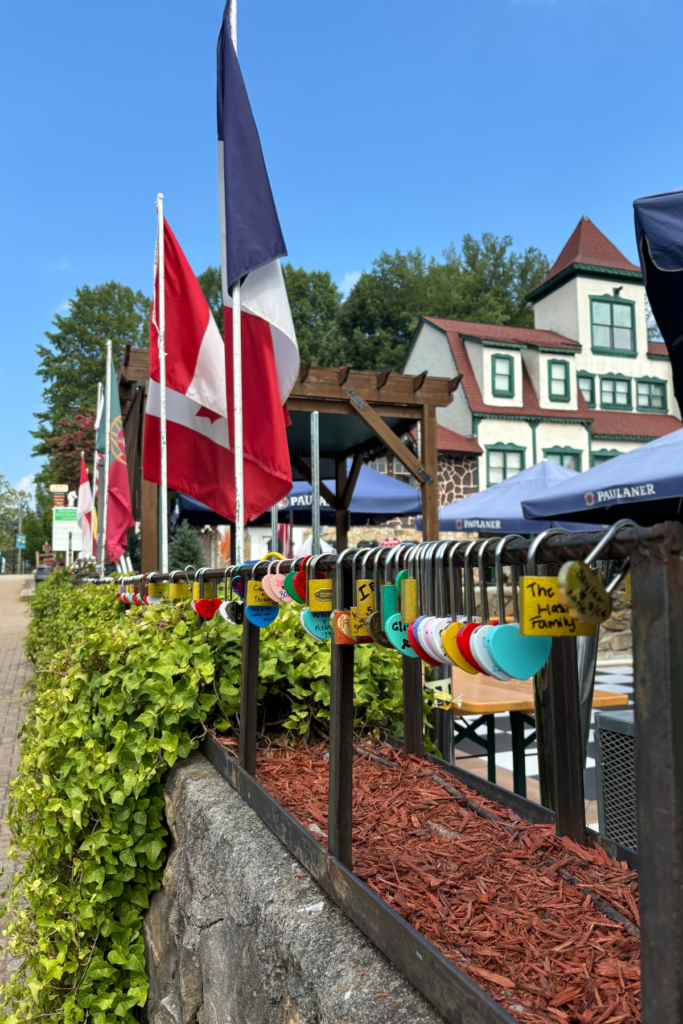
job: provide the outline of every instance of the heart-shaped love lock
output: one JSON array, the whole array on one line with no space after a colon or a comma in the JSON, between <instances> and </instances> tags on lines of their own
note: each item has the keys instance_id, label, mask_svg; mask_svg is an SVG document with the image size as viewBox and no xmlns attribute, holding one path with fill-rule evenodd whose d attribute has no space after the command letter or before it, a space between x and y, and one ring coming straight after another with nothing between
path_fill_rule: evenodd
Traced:
<instances>
[{"instance_id":1,"label":"heart-shaped love lock","mask_svg":"<svg viewBox=\"0 0 683 1024\"><path fill-rule=\"evenodd\" d=\"M415 632L416 627L420 624L425 617L420 615L416 620L409 624L406 636L411 647L418 657L426 663L433 667L437 667L439 663L426 652L419 643L416 637Z\"/></svg>"},{"instance_id":2,"label":"heart-shaped love lock","mask_svg":"<svg viewBox=\"0 0 683 1024\"><path fill-rule=\"evenodd\" d=\"M473 632L481 624L477 622L470 622L464 624L457 634L456 641L459 649L463 657L475 668L476 672L487 674L479 663L477 662L471 649L471 637Z\"/></svg>"},{"instance_id":3,"label":"heart-shaped love lock","mask_svg":"<svg viewBox=\"0 0 683 1024\"><path fill-rule=\"evenodd\" d=\"M302 569L293 575L292 587L296 595L296 599L301 603L304 603L306 599L306 573L305 569Z\"/></svg>"},{"instance_id":4,"label":"heart-shaped love lock","mask_svg":"<svg viewBox=\"0 0 683 1024\"><path fill-rule=\"evenodd\" d=\"M226 621L232 624L239 625L243 625L244 613L244 605L235 601L225 601L220 604L218 611L219 615Z\"/></svg>"},{"instance_id":5,"label":"heart-shaped love lock","mask_svg":"<svg viewBox=\"0 0 683 1024\"><path fill-rule=\"evenodd\" d=\"M275 605L260 606L256 605L245 605L244 608L244 613L250 622L259 628L263 628L271 624L277 619L279 612L279 607Z\"/></svg>"},{"instance_id":6,"label":"heart-shaped love lock","mask_svg":"<svg viewBox=\"0 0 683 1024\"><path fill-rule=\"evenodd\" d=\"M514 679L525 680L535 675L547 662L552 646L552 637L534 637L522 636L519 631L519 623L509 623L493 628L484 639L484 645L488 648L493 662Z\"/></svg>"},{"instance_id":7,"label":"heart-shaped love lock","mask_svg":"<svg viewBox=\"0 0 683 1024\"><path fill-rule=\"evenodd\" d=\"M231 579L231 588L238 596L242 598L244 597L245 589L244 580L241 576L237 575Z\"/></svg>"},{"instance_id":8,"label":"heart-shaped love lock","mask_svg":"<svg viewBox=\"0 0 683 1024\"><path fill-rule=\"evenodd\" d=\"M308 608L304 608L300 613L300 622L305 631L315 640L321 642L330 640L331 634L330 614L327 612L316 612L312 611Z\"/></svg>"},{"instance_id":9,"label":"heart-shaped love lock","mask_svg":"<svg viewBox=\"0 0 683 1024\"><path fill-rule=\"evenodd\" d=\"M192 609L203 619L208 620L213 618L216 612L222 603L221 598L202 598L192 602Z\"/></svg>"},{"instance_id":10,"label":"heart-shaped love lock","mask_svg":"<svg viewBox=\"0 0 683 1024\"><path fill-rule=\"evenodd\" d=\"M408 639L408 632L409 624L402 622L400 613L396 613L387 619L385 627L386 634L392 646L404 656L413 658L417 658L418 656L411 646Z\"/></svg>"},{"instance_id":11,"label":"heart-shaped love lock","mask_svg":"<svg viewBox=\"0 0 683 1024\"><path fill-rule=\"evenodd\" d=\"M500 667L492 657L486 644L486 640L493 630L497 628L497 622L492 622L478 627L472 634L470 640L470 648L475 660L482 668L485 673L496 679L506 682L512 677Z\"/></svg>"},{"instance_id":12,"label":"heart-shaped love lock","mask_svg":"<svg viewBox=\"0 0 683 1024\"><path fill-rule=\"evenodd\" d=\"M275 590L275 585L276 576L269 571L262 579L261 583L264 591L269 598L277 603L281 600Z\"/></svg>"},{"instance_id":13,"label":"heart-shaped love lock","mask_svg":"<svg viewBox=\"0 0 683 1024\"><path fill-rule=\"evenodd\" d=\"M450 624L444 631L441 638L445 653L452 663L464 671L470 674L478 674L478 669L473 666L463 655L457 643L457 638L459 631L464 627L465 623L461 621L457 621Z\"/></svg>"},{"instance_id":14,"label":"heart-shaped love lock","mask_svg":"<svg viewBox=\"0 0 683 1024\"><path fill-rule=\"evenodd\" d=\"M558 575L558 586L559 596L567 606L572 617L581 621L596 624L603 622L610 616L612 608L612 599L605 589L600 577L594 574L590 566L579 560L563 564Z\"/></svg>"},{"instance_id":15,"label":"heart-shaped love lock","mask_svg":"<svg viewBox=\"0 0 683 1024\"><path fill-rule=\"evenodd\" d=\"M294 588L293 583L296 573L292 571L285 576L284 583L284 587L291 601L302 603L302 599Z\"/></svg>"},{"instance_id":16,"label":"heart-shaped love lock","mask_svg":"<svg viewBox=\"0 0 683 1024\"><path fill-rule=\"evenodd\" d=\"M381 590L381 600L382 624L385 634L386 632L386 624L389 618L397 612L397 600L396 587L393 585L382 585Z\"/></svg>"}]
</instances>

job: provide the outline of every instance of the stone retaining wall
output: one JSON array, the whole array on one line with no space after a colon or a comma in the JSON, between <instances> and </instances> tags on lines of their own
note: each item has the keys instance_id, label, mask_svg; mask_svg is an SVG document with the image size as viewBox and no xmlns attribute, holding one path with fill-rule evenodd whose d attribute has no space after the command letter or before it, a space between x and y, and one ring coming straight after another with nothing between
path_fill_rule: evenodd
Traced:
<instances>
[{"instance_id":1,"label":"stone retaining wall","mask_svg":"<svg viewBox=\"0 0 683 1024\"><path fill-rule=\"evenodd\" d=\"M153 896L143 929L151 988L146 1009L148 1024L371 1024L443 1024L443 1019L344 915L276 837L201 754L195 753L186 761L179 762L168 775L166 785L167 819L174 839L161 890Z\"/></svg>"}]
</instances>

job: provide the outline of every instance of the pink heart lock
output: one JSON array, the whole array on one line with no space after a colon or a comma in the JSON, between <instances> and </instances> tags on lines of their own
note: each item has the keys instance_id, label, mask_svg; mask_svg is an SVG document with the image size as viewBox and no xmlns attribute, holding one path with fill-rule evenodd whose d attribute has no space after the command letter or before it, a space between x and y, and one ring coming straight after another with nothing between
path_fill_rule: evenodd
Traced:
<instances>
[{"instance_id":1,"label":"pink heart lock","mask_svg":"<svg viewBox=\"0 0 683 1024\"><path fill-rule=\"evenodd\" d=\"M274 587L275 575L271 572L271 568L276 564L277 560L274 559L269 566L267 572L261 581L262 587L267 596L272 600L279 603L280 599L279 594L276 593Z\"/></svg>"},{"instance_id":2,"label":"pink heart lock","mask_svg":"<svg viewBox=\"0 0 683 1024\"><path fill-rule=\"evenodd\" d=\"M274 595L274 600L285 603L291 603L293 599L288 593L284 585L285 575L278 571L273 575L271 585Z\"/></svg>"}]
</instances>

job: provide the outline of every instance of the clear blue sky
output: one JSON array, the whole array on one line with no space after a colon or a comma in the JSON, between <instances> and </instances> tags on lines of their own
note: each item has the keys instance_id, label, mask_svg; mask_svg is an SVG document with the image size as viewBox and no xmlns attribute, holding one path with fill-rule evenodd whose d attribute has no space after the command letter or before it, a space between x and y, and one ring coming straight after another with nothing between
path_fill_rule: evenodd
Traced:
<instances>
[{"instance_id":1,"label":"clear blue sky","mask_svg":"<svg viewBox=\"0 0 683 1024\"><path fill-rule=\"evenodd\" d=\"M516 248L535 245L555 258L582 214L586 213L629 258L636 261L631 203L635 197L679 186L683 178L679 69L683 6L674 0L350 0L335 4L318 0L239 0L239 56L259 129L290 257L297 266L328 269L339 284L368 267L381 250L420 248L435 255L466 232L512 234ZM3 4L0 46L0 278L2 290L0 381L0 471L14 484L37 468L31 457L33 413L41 404L35 347L77 286L114 279L150 293L155 232L154 196L164 191L168 219L197 273L218 260L215 152L215 48L224 0L119 0L114 4L69 0L38 3Z\"/></svg>"}]
</instances>

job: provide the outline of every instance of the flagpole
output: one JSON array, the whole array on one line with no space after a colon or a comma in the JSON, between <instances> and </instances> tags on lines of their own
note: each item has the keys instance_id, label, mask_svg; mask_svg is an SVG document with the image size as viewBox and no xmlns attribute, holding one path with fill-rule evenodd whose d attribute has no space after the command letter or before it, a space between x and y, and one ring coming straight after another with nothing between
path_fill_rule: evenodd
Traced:
<instances>
[{"instance_id":1,"label":"flagpole","mask_svg":"<svg viewBox=\"0 0 683 1024\"><path fill-rule=\"evenodd\" d=\"M97 538L96 521L97 517L96 500L96 485L98 460L99 456L97 450L97 434L102 413L102 384L98 380L98 388L96 412L96 418L94 426L95 430L95 446L93 464L92 491L92 549L89 554L89 558L98 554L97 549Z\"/></svg>"},{"instance_id":2,"label":"flagpole","mask_svg":"<svg viewBox=\"0 0 683 1024\"><path fill-rule=\"evenodd\" d=\"M161 460L160 473L161 483L160 487L161 549L161 572L168 573L168 520L167 461L166 383L165 322L165 286L163 193L158 193L156 205L158 217L158 240L159 305L158 342L160 382L160 454Z\"/></svg>"},{"instance_id":3,"label":"flagpole","mask_svg":"<svg viewBox=\"0 0 683 1024\"><path fill-rule=\"evenodd\" d=\"M243 417L242 372L241 321L241 281L237 280L233 285L232 296L232 337L233 359L234 450L235 477L235 529L236 559L238 565L244 563L244 487L243 464ZM235 54L237 54L237 0L232 0L229 15L230 32Z\"/></svg>"},{"instance_id":4,"label":"flagpole","mask_svg":"<svg viewBox=\"0 0 683 1024\"><path fill-rule=\"evenodd\" d=\"M104 495L103 510L102 547L100 559L100 573L103 577L105 567L108 511L110 448L111 409L112 345L111 338L106 340L106 369L105 392L105 432L104 475Z\"/></svg>"}]
</instances>

